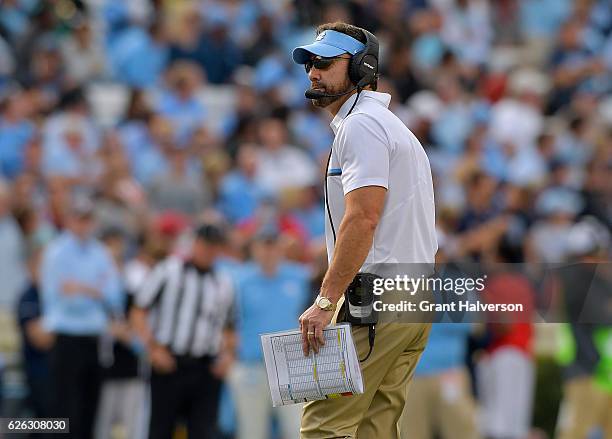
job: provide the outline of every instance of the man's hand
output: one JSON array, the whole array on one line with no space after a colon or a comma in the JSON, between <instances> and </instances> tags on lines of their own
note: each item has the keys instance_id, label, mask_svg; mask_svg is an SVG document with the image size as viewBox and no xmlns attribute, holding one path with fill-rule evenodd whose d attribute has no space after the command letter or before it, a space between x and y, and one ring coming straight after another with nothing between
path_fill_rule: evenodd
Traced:
<instances>
[{"instance_id":1,"label":"man's hand","mask_svg":"<svg viewBox=\"0 0 612 439\"><path fill-rule=\"evenodd\" d=\"M62 292L66 295L84 295L90 297L94 299L98 299L102 296L101 292L97 289L86 284L75 280L70 279L63 282L62 287Z\"/></svg>"},{"instance_id":2,"label":"man's hand","mask_svg":"<svg viewBox=\"0 0 612 439\"><path fill-rule=\"evenodd\" d=\"M323 329L330 324L334 314L334 311L324 311L315 304L314 304L301 315L299 319L302 335L303 351L305 356L308 356L311 348L317 354L320 348L326 343L323 336Z\"/></svg>"},{"instance_id":3,"label":"man's hand","mask_svg":"<svg viewBox=\"0 0 612 439\"><path fill-rule=\"evenodd\" d=\"M132 338L132 332L129 326L126 321L120 320L114 320L110 322L109 330L110 334L117 340L121 342L126 345L128 345Z\"/></svg>"},{"instance_id":4,"label":"man's hand","mask_svg":"<svg viewBox=\"0 0 612 439\"><path fill-rule=\"evenodd\" d=\"M169 373L173 372L176 368L176 362L174 358L167 348L163 346L158 345L154 345L149 352L150 361L152 366L157 372L162 373Z\"/></svg>"},{"instance_id":5,"label":"man's hand","mask_svg":"<svg viewBox=\"0 0 612 439\"><path fill-rule=\"evenodd\" d=\"M320 290L321 294L337 305L339 301L364 262L372 246L374 234L385 205L386 189L380 186L365 186L348 192L345 196L345 211L339 228L332 259L322 282ZM319 347L324 345L323 330L332 320L334 312L321 310L318 306L312 305L300 318L304 355L308 355L311 347L317 354Z\"/></svg>"},{"instance_id":6,"label":"man's hand","mask_svg":"<svg viewBox=\"0 0 612 439\"><path fill-rule=\"evenodd\" d=\"M83 286L83 290L86 295L93 299L101 299L103 295L101 291L98 289L94 287L84 284Z\"/></svg>"},{"instance_id":7,"label":"man's hand","mask_svg":"<svg viewBox=\"0 0 612 439\"><path fill-rule=\"evenodd\" d=\"M63 294L68 295L74 295L82 293L82 285L80 282L72 280L66 280L66 281L62 283L62 290Z\"/></svg>"},{"instance_id":8,"label":"man's hand","mask_svg":"<svg viewBox=\"0 0 612 439\"><path fill-rule=\"evenodd\" d=\"M30 343L40 350L47 351L52 347L55 341L55 334L47 331L43 326L42 322L42 318L37 318L29 320L25 323L25 333Z\"/></svg>"}]
</instances>

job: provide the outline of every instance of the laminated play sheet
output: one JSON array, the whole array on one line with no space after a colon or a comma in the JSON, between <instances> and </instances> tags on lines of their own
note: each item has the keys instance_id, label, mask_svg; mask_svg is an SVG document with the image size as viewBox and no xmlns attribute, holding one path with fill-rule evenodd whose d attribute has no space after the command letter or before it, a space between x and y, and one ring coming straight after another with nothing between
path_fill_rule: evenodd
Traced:
<instances>
[{"instance_id":1,"label":"laminated play sheet","mask_svg":"<svg viewBox=\"0 0 612 439\"><path fill-rule=\"evenodd\" d=\"M300 330L294 330L263 334L261 338L270 391L274 407L291 404L363 393L363 382L350 325L345 323L325 328L323 332L326 342L316 355L312 350L307 358L302 352L302 337Z\"/></svg>"}]
</instances>

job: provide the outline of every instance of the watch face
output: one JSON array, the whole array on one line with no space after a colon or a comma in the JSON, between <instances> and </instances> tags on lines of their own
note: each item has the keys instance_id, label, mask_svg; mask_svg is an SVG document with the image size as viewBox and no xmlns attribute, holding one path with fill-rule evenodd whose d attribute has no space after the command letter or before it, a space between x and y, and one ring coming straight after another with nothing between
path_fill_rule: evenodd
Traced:
<instances>
[{"instance_id":1,"label":"watch face","mask_svg":"<svg viewBox=\"0 0 612 439\"><path fill-rule=\"evenodd\" d=\"M323 309L327 308L331 305L331 301L327 298L325 297L321 297L319 300L319 307L323 308Z\"/></svg>"}]
</instances>

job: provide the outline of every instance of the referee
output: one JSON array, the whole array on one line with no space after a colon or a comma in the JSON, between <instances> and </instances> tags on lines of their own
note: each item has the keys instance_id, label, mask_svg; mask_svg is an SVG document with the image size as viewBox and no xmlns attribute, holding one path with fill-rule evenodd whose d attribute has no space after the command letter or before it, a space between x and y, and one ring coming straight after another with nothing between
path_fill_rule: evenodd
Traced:
<instances>
[{"instance_id":1,"label":"referee","mask_svg":"<svg viewBox=\"0 0 612 439\"><path fill-rule=\"evenodd\" d=\"M172 256L162 261L153 268L135 298L135 306L131 315L132 323L146 344L152 366L150 430L149 435L150 439L171 439L178 417L185 419L189 438L204 439L216 437L217 412L222 379L232 362L234 345L233 325L234 293L231 280L214 269L214 263L224 241L222 230L214 225L208 224L197 227L190 257L185 260Z\"/></svg>"},{"instance_id":2,"label":"referee","mask_svg":"<svg viewBox=\"0 0 612 439\"><path fill-rule=\"evenodd\" d=\"M324 342L322 329L330 324L341 299L358 272L362 278L367 277L367 267L380 264L433 264L437 246L435 230L433 185L429 161L419 141L388 108L391 98L388 94L376 92L378 73L378 41L374 35L362 29L345 23L338 22L318 26L314 43L294 49L293 58L296 63L304 65L312 86L304 95L317 107L323 108L333 115L331 126L335 136L329 156L325 181L326 209L326 240L329 265L316 300L299 318L305 355L312 349L317 352ZM304 407L301 428L301 439L347 438L372 439L393 439L399 437L398 423L405 403L408 384L428 337L431 323L403 324L393 322L376 324L375 328L364 326L352 327L353 335L360 358L365 387L364 393L353 397L329 399L307 403ZM344 307L344 319L353 308Z\"/></svg>"}]
</instances>

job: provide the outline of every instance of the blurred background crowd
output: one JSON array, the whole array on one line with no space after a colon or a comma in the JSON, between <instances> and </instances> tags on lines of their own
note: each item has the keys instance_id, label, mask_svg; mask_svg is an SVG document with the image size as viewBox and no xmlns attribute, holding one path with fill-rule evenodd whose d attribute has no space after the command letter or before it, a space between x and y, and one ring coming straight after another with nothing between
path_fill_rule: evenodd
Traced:
<instances>
[{"instance_id":1,"label":"blurred background crowd","mask_svg":"<svg viewBox=\"0 0 612 439\"><path fill-rule=\"evenodd\" d=\"M610 260L612 216L612 9L611 0L294 0L129 0L1 0L0 5L0 377L0 415L45 415L50 378L47 354L55 342L45 323L53 307L43 293L53 275L38 269L47 249L67 234L88 231L109 250L120 287L115 308L139 288L149 269L168 255L189 255L194 225L213 222L225 231L220 265L237 279L254 266L263 266L255 291L236 292L252 298L236 325L237 342L234 392L224 388L218 422L223 435L237 434L237 425L249 425L237 400L260 397L266 406L265 385L249 396L240 391L265 382L265 375L249 376L250 365L261 364L257 334L290 325L313 298L326 265L324 245L323 169L332 138L328 115L312 107L302 93L310 85L302 66L291 63L291 48L312 41L316 24L342 20L371 30L381 41L381 75L378 91L392 94L391 108L417 136L427 152L433 169L441 261L563 262L574 256L590 261ZM449 413L453 401L475 409L456 418L481 414L480 435L495 438L550 437L561 430L573 421L559 409L562 397L585 397L591 413L612 414L612 337L593 330L585 337L552 325L487 328L479 332L441 325L424 357L418 377L441 377L438 383L422 382L421 395L439 392L433 411ZM127 323L127 314L115 310L102 339L120 340L141 366L122 370L118 376L146 382L147 354ZM98 437L138 437L124 424L147 416L145 412L122 420L107 411L96 416ZM561 362L566 370L580 361L582 342L594 347L596 354L572 375L562 374L558 359L558 333L569 335L571 351ZM597 406L589 390L567 386L570 378L594 377L607 360L607 370L600 374ZM280 417L263 437L287 437L292 414ZM454 437L452 424L437 432L425 429L421 437ZM520 413L509 433L494 417ZM505 346L520 352L518 364L515 356L493 356ZM286 296L271 312L266 294ZM265 409L248 416L266 419L274 412ZM69 259L54 262L70 276ZM493 365L468 368L468 358ZM593 421L603 435L605 415ZM504 403L507 392L522 394ZM145 406L145 393L133 404ZM231 370L218 375L230 382ZM447 425L431 416L432 426ZM258 250L252 247L261 241L268 247Z\"/></svg>"}]
</instances>

